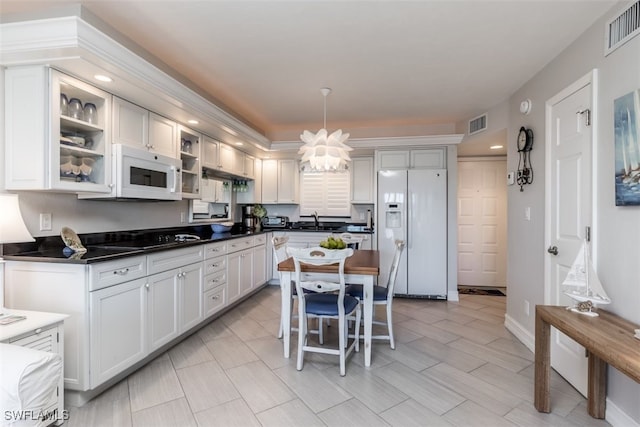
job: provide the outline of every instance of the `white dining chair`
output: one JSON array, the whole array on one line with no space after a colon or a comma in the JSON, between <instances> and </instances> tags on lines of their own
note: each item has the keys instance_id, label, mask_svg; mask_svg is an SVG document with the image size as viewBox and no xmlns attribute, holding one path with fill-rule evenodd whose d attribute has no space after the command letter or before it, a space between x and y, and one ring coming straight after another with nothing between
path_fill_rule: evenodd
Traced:
<instances>
[{"instance_id":1,"label":"white dining chair","mask_svg":"<svg viewBox=\"0 0 640 427\"><path fill-rule=\"evenodd\" d=\"M364 236L360 235L356 235L346 232L342 233L338 236L341 239L348 245L346 246L355 249L360 249L360 245L361 245L364 239Z\"/></svg>"},{"instance_id":2,"label":"white dining chair","mask_svg":"<svg viewBox=\"0 0 640 427\"><path fill-rule=\"evenodd\" d=\"M287 245L289 238L288 236L273 236L272 239L273 254L276 260L276 264L286 260L289 256L287 252ZM318 321L318 329L310 331L310 333L319 335L319 342L322 344L324 340L322 323L320 319ZM281 313L279 329L278 334L278 338L282 338L284 330L284 313ZM292 286L291 298L295 302L297 299L297 291L295 286ZM281 272L279 274L281 292L284 292L283 276ZM291 327L291 331L298 331L297 327ZM294 314L291 319L296 319L298 314ZM292 312L294 309L294 304L292 304Z\"/></svg>"},{"instance_id":3,"label":"white dining chair","mask_svg":"<svg viewBox=\"0 0 640 427\"><path fill-rule=\"evenodd\" d=\"M353 351L359 351L359 334L361 315L360 305L358 299L346 294L344 267L347 258L353 254L353 249L331 250L319 247L312 248L287 248L288 253L293 257L295 269L295 283L298 294L298 343L297 370L303 370L304 352L312 352L335 355L339 356L340 370L340 376L346 375L346 360ZM316 318L320 321L324 317L338 320L338 349L309 345L307 330L308 318ZM302 264L315 265L338 265L338 281L312 280L305 280L301 269ZM355 316L354 340L349 345L348 341L347 316ZM315 291L312 293L305 293L304 289Z\"/></svg>"},{"instance_id":4,"label":"white dining chair","mask_svg":"<svg viewBox=\"0 0 640 427\"><path fill-rule=\"evenodd\" d=\"M372 335L372 339L390 340L390 348L395 349L395 344L393 332L392 309L394 290L401 256L406 243L401 240L396 240L395 243L396 248L386 286L373 286L373 301L374 307L377 305L386 305L386 322L373 319L372 323L379 325L386 325L388 333L387 335ZM362 304L363 298L363 286L358 284L354 284L347 287L346 292L350 295L358 299Z\"/></svg>"}]
</instances>

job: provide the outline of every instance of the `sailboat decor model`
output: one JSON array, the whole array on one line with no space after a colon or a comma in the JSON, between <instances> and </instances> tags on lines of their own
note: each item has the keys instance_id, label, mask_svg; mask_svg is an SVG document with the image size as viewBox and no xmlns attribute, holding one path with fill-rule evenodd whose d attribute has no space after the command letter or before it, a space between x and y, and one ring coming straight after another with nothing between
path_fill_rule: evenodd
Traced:
<instances>
[{"instance_id":1,"label":"sailboat decor model","mask_svg":"<svg viewBox=\"0 0 640 427\"><path fill-rule=\"evenodd\" d=\"M571 268L562 284L564 289L564 294L576 301L575 306L566 308L574 312L593 317L598 316L598 313L592 310L595 305L610 304L611 300L605 292L593 268L590 253L589 241L585 239L581 248L573 263Z\"/></svg>"}]
</instances>

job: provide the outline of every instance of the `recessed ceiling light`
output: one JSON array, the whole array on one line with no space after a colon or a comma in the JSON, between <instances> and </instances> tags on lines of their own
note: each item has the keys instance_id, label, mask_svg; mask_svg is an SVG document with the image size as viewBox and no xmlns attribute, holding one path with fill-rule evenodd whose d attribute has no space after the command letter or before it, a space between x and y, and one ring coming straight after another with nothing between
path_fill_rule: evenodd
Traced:
<instances>
[{"instance_id":1,"label":"recessed ceiling light","mask_svg":"<svg viewBox=\"0 0 640 427\"><path fill-rule=\"evenodd\" d=\"M191 119L187 121L189 122L187 123L192 124L199 124L199 121L194 119Z\"/></svg>"},{"instance_id":2,"label":"recessed ceiling light","mask_svg":"<svg viewBox=\"0 0 640 427\"><path fill-rule=\"evenodd\" d=\"M112 78L109 77L105 75L98 74L93 77L97 80L104 82L111 82L113 81Z\"/></svg>"},{"instance_id":3,"label":"recessed ceiling light","mask_svg":"<svg viewBox=\"0 0 640 427\"><path fill-rule=\"evenodd\" d=\"M495 149L499 149L503 148L503 145L494 145L490 146L490 149L495 150Z\"/></svg>"},{"instance_id":4,"label":"recessed ceiling light","mask_svg":"<svg viewBox=\"0 0 640 427\"><path fill-rule=\"evenodd\" d=\"M235 142L235 145L238 146L242 146L243 144L243 142Z\"/></svg>"}]
</instances>

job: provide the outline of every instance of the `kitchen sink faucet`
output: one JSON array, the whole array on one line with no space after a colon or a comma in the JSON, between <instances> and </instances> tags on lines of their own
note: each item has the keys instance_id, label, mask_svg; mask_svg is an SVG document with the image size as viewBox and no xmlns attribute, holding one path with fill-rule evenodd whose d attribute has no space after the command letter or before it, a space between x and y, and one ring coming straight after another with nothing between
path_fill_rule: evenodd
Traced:
<instances>
[{"instance_id":1,"label":"kitchen sink faucet","mask_svg":"<svg viewBox=\"0 0 640 427\"><path fill-rule=\"evenodd\" d=\"M319 226L319 220L317 211L314 211L312 215L314 217L315 227L318 228Z\"/></svg>"}]
</instances>

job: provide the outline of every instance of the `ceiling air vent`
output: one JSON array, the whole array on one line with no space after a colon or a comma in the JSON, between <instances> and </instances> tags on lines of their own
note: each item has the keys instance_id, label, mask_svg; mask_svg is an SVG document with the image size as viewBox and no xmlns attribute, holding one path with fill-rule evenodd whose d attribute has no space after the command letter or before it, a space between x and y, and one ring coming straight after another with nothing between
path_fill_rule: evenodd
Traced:
<instances>
[{"instance_id":1,"label":"ceiling air vent","mask_svg":"<svg viewBox=\"0 0 640 427\"><path fill-rule=\"evenodd\" d=\"M606 23L605 32L605 56L606 56L640 33L640 0L630 2L629 6Z\"/></svg>"},{"instance_id":2,"label":"ceiling air vent","mask_svg":"<svg viewBox=\"0 0 640 427\"><path fill-rule=\"evenodd\" d=\"M469 122L469 127L468 134L471 135L484 131L487 127L487 115L486 113L482 115L472 119Z\"/></svg>"}]
</instances>

